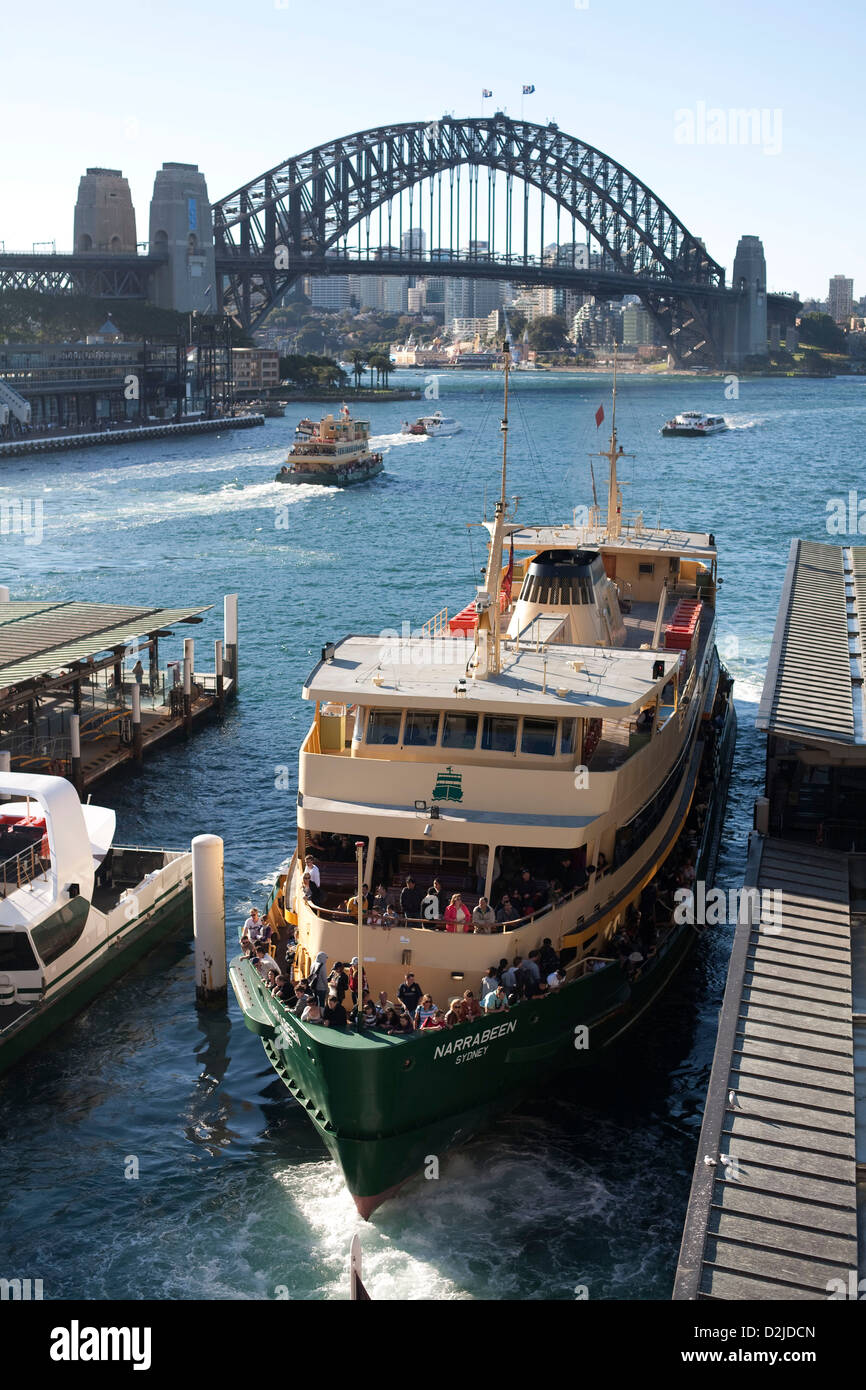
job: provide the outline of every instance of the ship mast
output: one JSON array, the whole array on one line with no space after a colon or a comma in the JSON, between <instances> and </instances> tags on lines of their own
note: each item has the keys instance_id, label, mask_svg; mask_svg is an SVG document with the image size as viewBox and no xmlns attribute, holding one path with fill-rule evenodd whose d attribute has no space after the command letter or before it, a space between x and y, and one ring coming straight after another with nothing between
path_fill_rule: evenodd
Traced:
<instances>
[{"instance_id":1,"label":"ship mast","mask_svg":"<svg viewBox=\"0 0 866 1390\"><path fill-rule=\"evenodd\" d=\"M617 476L617 460L626 457L634 457L624 453L622 446L618 446L616 429L617 361L617 347L614 343L614 365L612 399L612 414L610 444L607 451L599 451L597 456L607 459L609 466L609 476L606 530L607 538L616 538L621 534L622 512L622 498L621 485Z\"/></svg>"},{"instance_id":2,"label":"ship mast","mask_svg":"<svg viewBox=\"0 0 866 1390\"><path fill-rule=\"evenodd\" d=\"M495 508L494 523L488 569L488 585L492 575L492 585L489 589L492 607L490 615L491 627L491 648L488 665L491 674L499 674L501 670L500 644L501 638L501 622L500 599L505 514L506 506L509 376L511 362L509 342L506 338L504 345L504 399L503 416L501 421L502 445L501 489Z\"/></svg>"}]
</instances>

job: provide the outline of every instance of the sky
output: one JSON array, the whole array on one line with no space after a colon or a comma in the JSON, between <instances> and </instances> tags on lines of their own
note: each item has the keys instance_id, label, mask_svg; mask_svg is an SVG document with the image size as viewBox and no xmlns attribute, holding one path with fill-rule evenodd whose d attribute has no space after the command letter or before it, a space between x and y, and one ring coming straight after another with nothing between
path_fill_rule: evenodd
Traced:
<instances>
[{"instance_id":1,"label":"sky","mask_svg":"<svg viewBox=\"0 0 866 1390\"><path fill-rule=\"evenodd\" d=\"M853 276L855 297L866 294L863 157L866 129L862 91L866 9L861 0L728 0L720 5L682 0L439 0L436 4L292 0L151 0L133 6L120 0L43 0L33 10L21 5L5 15L0 115L5 136L0 171L0 242L13 251L52 241L69 250L79 177L88 166L120 168L130 181L141 241L145 240L154 173L164 161L196 162L205 174L214 200L286 159L324 141L381 124L480 114L483 86L495 93L484 107L520 117L522 84L537 89L522 102L525 118L560 128L607 153L644 181L729 272L739 236L760 235L766 252L768 288L824 298L831 274ZM755 128L742 131L731 111L757 110Z\"/></svg>"}]
</instances>

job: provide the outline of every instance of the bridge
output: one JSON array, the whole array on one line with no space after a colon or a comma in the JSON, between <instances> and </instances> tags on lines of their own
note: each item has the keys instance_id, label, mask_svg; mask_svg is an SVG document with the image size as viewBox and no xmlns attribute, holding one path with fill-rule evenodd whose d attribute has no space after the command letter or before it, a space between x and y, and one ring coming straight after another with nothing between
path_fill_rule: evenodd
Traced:
<instances>
[{"instance_id":1,"label":"bridge","mask_svg":"<svg viewBox=\"0 0 866 1390\"><path fill-rule=\"evenodd\" d=\"M798 301L787 296L767 296L760 274L735 273L735 285L727 287L724 268L647 185L609 156L550 125L513 120L500 112L490 116L381 126L329 142L285 161L212 204L214 269L222 308L251 333L301 277L338 274L456 277L559 287L606 298L639 295L678 363L719 365L746 352L743 324L757 343L755 307L769 308L772 323L792 324ZM88 252L68 257L0 256L0 289L26 286L57 290L90 284L107 297L146 296L149 279L166 263L166 249L154 247L146 258Z\"/></svg>"}]
</instances>

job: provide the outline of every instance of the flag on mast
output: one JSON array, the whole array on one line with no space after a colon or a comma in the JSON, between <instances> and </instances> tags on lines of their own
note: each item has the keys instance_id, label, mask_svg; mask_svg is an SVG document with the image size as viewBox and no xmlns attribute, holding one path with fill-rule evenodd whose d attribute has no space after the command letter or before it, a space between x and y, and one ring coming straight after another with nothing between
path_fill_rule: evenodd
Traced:
<instances>
[{"instance_id":1,"label":"flag on mast","mask_svg":"<svg viewBox=\"0 0 866 1390\"><path fill-rule=\"evenodd\" d=\"M534 84L523 84L522 91L523 95L528 95L534 93L536 89Z\"/></svg>"},{"instance_id":2,"label":"flag on mast","mask_svg":"<svg viewBox=\"0 0 866 1390\"><path fill-rule=\"evenodd\" d=\"M605 417L604 412L603 404L601 404L595 414L595 418L597 429L601 426Z\"/></svg>"},{"instance_id":3,"label":"flag on mast","mask_svg":"<svg viewBox=\"0 0 866 1390\"><path fill-rule=\"evenodd\" d=\"M482 88L482 100L487 99L492 97L493 93L492 89Z\"/></svg>"}]
</instances>

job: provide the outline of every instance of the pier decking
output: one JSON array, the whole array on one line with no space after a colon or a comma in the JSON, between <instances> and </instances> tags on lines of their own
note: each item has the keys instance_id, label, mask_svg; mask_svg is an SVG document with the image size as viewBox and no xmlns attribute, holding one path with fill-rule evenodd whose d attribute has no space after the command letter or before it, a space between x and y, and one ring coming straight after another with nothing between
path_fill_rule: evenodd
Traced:
<instances>
[{"instance_id":1,"label":"pier decking","mask_svg":"<svg viewBox=\"0 0 866 1390\"><path fill-rule=\"evenodd\" d=\"M131 443L176 436L192 435L255 427L264 424L266 418L261 413L222 418L215 419L172 422L125 428L113 428L98 432L50 435L39 437L24 437L0 443L0 459L28 454L85 448L103 445Z\"/></svg>"},{"instance_id":2,"label":"pier decking","mask_svg":"<svg viewBox=\"0 0 866 1390\"><path fill-rule=\"evenodd\" d=\"M866 749L860 604L866 555L863 549L793 541L757 725L768 733L766 795L758 799L745 886L741 900L674 1290L674 1299L820 1300L848 1297L858 1278L858 1182L864 1159L864 1025L866 873L863 806L866 802Z\"/></svg>"},{"instance_id":3,"label":"pier decking","mask_svg":"<svg viewBox=\"0 0 866 1390\"><path fill-rule=\"evenodd\" d=\"M759 889L763 907L759 919L745 896L734 944L676 1282L674 1298L769 1299L826 1298L835 1278L847 1283L848 1271L857 1268L857 1208L850 921L846 856L756 838L747 886Z\"/></svg>"}]
</instances>

